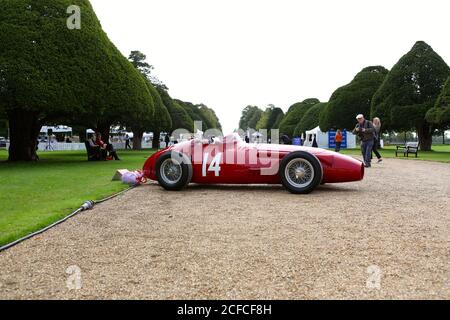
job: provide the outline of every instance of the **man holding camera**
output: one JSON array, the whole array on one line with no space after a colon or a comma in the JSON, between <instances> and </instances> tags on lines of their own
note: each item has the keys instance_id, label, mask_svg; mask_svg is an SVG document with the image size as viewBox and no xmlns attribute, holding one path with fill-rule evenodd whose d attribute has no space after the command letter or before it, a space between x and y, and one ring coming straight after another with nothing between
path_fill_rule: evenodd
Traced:
<instances>
[{"instance_id":1,"label":"man holding camera","mask_svg":"<svg viewBox=\"0 0 450 320\"><path fill-rule=\"evenodd\" d=\"M361 151L363 156L364 162L365 167L367 168L371 167L371 155L373 147L375 129L371 121L364 119L364 115L360 114L355 118L358 122L353 132L359 136L361 140Z\"/></svg>"}]
</instances>

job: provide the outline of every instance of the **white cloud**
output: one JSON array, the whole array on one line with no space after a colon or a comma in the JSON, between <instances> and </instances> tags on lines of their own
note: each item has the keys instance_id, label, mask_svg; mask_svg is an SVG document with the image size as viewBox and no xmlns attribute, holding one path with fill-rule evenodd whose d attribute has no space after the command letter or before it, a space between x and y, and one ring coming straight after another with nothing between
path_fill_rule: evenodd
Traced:
<instances>
[{"instance_id":1,"label":"white cloud","mask_svg":"<svg viewBox=\"0 0 450 320\"><path fill-rule=\"evenodd\" d=\"M389 68L419 40L423 40L430 44L446 61L450 63L450 43L447 37L449 2L441 0L420 1L414 0L380 1L342 0L295 1L229 0L168 0L160 1L138 0L117 1L103 0L91 0L104 29L123 54L127 56L131 50L139 50L147 54L150 63L155 66L155 74L168 85L172 96L183 100L206 104L214 109L221 120L225 133L236 129L242 108L249 104L263 106L272 103L286 110L291 104L309 97L316 97L326 102L336 88L349 82L358 71L369 65L382 65Z\"/></svg>"}]
</instances>

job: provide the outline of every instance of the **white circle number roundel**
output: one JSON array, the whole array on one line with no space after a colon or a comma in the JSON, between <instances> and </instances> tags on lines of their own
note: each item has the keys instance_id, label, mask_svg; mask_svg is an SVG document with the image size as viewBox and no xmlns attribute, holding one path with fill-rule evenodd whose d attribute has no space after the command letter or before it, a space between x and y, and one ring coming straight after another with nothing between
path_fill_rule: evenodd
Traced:
<instances>
[{"instance_id":1,"label":"white circle number roundel","mask_svg":"<svg viewBox=\"0 0 450 320\"><path fill-rule=\"evenodd\" d=\"M217 153L213 159L211 161L209 165L209 167L207 163L209 159L209 153L205 153L203 157L202 172L202 176L205 177L207 176L207 172L214 172L217 178L220 174L221 169L220 165L222 158L222 153Z\"/></svg>"}]
</instances>

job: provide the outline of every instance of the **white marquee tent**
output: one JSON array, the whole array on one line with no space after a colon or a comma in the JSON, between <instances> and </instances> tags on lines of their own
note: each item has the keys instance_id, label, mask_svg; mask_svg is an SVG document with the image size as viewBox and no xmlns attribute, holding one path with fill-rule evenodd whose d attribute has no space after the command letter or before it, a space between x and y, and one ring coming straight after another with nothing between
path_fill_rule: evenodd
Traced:
<instances>
[{"instance_id":1,"label":"white marquee tent","mask_svg":"<svg viewBox=\"0 0 450 320\"><path fill-rule=\"evenodd\" d=\"M304 146L312 146L314 138L315 137L319 148L329 148L329 136L328 132L323 132L321 131L319 126L311 130L307 131L306 132L306 136L304 142ZM347 131L346 134L347 148L356 148L356 136L352 133Z\"/></svg>"}]
</instances>

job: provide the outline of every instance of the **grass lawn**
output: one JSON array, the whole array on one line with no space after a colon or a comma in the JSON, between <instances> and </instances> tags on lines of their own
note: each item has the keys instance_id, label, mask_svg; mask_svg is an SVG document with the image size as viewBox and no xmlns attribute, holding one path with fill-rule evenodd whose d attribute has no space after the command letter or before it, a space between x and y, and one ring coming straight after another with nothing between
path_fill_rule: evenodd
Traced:
<instances>
[{"instance_id":1,"label":"grass lawn","mask_svg":"<svg viewBox=\"0 0 450 320\"><path fill-rule=\"evenodd\" d=\"M39 154L41 160L33 163L6 163L7 155L6 150L0 150L0 246L10 242L32 232L40 229L69 214L87 200L98 200L127 188L127 186L118 181L110 181L117 168L140 169L146 158L154 151L150 150L140 151L118 151L122 161L92 162L87 162L85 151L43 152Z\"/></svg>"},{"instance_id":2,"label":"grass lawn","mask_svg":"<svg viewBox=\"0 0 450 320\"><path fill-rule=\"evenodd\" d=\"M419 151L418 158L414 158L414 155L410 155L409 158L403 157L403 154L399 154L398 159L424 160L425 161L434 161L450 163L450 145L433 145L432 147L433 151ZM395 158L395 146L386 146L385 148L380 150L382 157L387 158ZM349 149L340 151L344 154L355 155L361 155L360 149Z\"/></svg>"}]
</instances>

